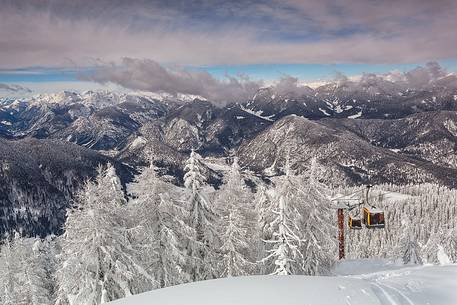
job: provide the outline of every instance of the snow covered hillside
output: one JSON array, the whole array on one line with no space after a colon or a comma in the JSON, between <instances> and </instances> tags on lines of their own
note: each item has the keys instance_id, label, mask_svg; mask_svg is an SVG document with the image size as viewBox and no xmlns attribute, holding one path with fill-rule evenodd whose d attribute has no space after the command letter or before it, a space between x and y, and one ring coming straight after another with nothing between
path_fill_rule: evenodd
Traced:
<instances>
[{"instance_id":1,"label":"snow covered hillside","mask_svg":"<svg viewBox=\"0 0 457 305\"><path fill-rule=\"evenodd\" d=\"M371 266L372 261L353 261L338 267L337 270L343 274L351 273L351 275L341 275L329 277L313 276L253 276L204 281L161 289L116 301L109 303L113 305L149 305L153 304L168 305L292 305L388 305L450 305L457 304L457 265L407 267L374 265L383 271L362 274L358 274Z\"/></svg>"}]
</instances>

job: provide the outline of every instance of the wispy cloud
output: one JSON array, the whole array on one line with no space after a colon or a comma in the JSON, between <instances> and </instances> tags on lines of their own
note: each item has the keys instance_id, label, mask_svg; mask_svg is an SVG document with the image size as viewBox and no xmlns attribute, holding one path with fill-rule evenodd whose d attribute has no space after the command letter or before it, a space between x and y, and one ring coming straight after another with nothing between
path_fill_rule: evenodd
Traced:
<instances>
[{"instance_id":1,"label":"wispy cloud","mask_svg":"<svg viewBox=\"0 0 457 305\"><path fill-rule=\"evenodd\" d=\"M234 102L244 102L252 98L261 87L265 86L266 82L261 80L255 81L243 76L234 77L228 76L221 80L204 71L187 70L183 68L167 68L152 60L125 58L119 64L113 63L101 65L80 77L84 80L107 85L118 85L131 90L137 90L158 93L167 93L173 95L188 94L201 96L218 105L223 105ZM351 90L366 90L385 91L389 94L403 91L407 89L427 89L434 86L443 78L448 77L447 82L457 88L457 78L455 74L451 74L436 62L429 62L424 67L420 66L405 72L394 71L380 74L365 73L356 77L349 77L341 73L337 73L332 81ZM278 80L268 85L277 94L291 97L314 96L315 91L296 78L288 75L284 75Z\"/></svg>"},{"instance_id":2,"label":"wispy cloud","mask_svg":"<svg viewBox=\"0 0 457 305\"><path fill-rule=\"evenodd\" d=\"M224 80L217 79L207 72L203 71L191 71L177 68L173 69L164 67L152 60L128 58L124 58L120 64L110 64L102 66L98 66L94 71L81 76L82 80L89 80L104 84L105 83L112 83L120 85L126 88L144 91L157 92L162 92L174 95L180 93L185 94L198 95L220 104L237 101L244 101L250 98L260 87L263 83L259 81L254 81L242 76L238 77L227 76Z\"/></svg>"},{"instance_id":3,"label":"wispy cloud","mask_svg":"<svg viewBox=\"0 0 457 305\"><path fill-rule=\"evenodd\" d=\"M31 93L32 91L30 89L19 85L13 84L8 84L0 83L0 91L6 91L12 93L10 92L14 92Z\"/></svg>"},{"instance_id":4,"label":"wispy cloud","mask_svg":"<svg viewBox=\"0 0 457 305\"><path fill-rule=\"evenodd\" d=\"M441 80L448 77L447 82L455 88L457 88L457 75L450 73L436 62L429 62L424 66L419 66L411 70L403 72L393 71L386 73L374 74L376 73L363 73L362 75L351 78L341 73L337 73L335 77L336 82L347 87L364 88L371 88L384 89L391 93L397 91L409 89L421 90L422 89L428 89L436 85Z\"/></svg>"},{"instance_id":5,"label":"wispy cloud","mask_svg":"<svg viewBox=\"0 0 457 305\"><path fill-rule=\"evenodd\" d=\"M299 80L298 78L287 75L285 75L276 82L273 86L273 88L276 93L280 95L301 96L305 95L312 94L312 90L307 86L302 85Z\"/></svg>"},{"instance_id":6,"label":"wispy cloud","mask_svg":"<svg viewBox=\"0 0 457 305\"><path fill-rule=\"evenodd\" d=\"M101 59L105 61L117 61L123 57L154 59L162 63L175 63L185 65L275 63L392 63L421 62L438 59L457 58L457 37L453 31L457 26L457 2L450 0L406 0L402 1L332 0L312 1L290 0L242 0L228 1L218 0L158 1L134 0L130 1L112 0L14 1L0 0L0 68L11 68L36 65L53 66L89 66Z\"/></svg>"}]
</instances>

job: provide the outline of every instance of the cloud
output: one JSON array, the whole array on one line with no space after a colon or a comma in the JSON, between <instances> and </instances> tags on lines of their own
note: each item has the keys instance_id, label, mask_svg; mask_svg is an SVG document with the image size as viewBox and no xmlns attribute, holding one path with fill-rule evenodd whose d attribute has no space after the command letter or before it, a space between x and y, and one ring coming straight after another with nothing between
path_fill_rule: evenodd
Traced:
<instances>
[{"instance_id":1,"label":"cloud","mask_svg":"<svg viewBox=\"0 0 457 305\"><path fill-rule=\"evenodd\" d=\"M19 85L13 84L8 84L0 83L0 90L2 90L10 92L16 92L31 93L32 91L28 88Z\"/></svg>"},{"instance_id":2,"label":"cloud","mask_svg":"<svg viewBox=\"0 0 457 305\"><path fill-rule=\"evenodd\" d=\"M406 0L402 1L332 0L312 1L290 0L239 0L229 1L217 0L159 1L133 0L128 2L119 0L62 0L18 1L0 0L0 68L13 68L38 65L47 66L89 66L101 59L105 61L119 61L121 57L148 58L163 63L172 63L188 65L275 63L400 63L457 58L457 36L453 31L457 26L457 2L450 0Z\"/></svg>"},{"instance_id":3,"label":"cloud","mask_svg":"<svg viewBox=\"0 0 457 305\"><path fill-rule=\"evenodd\" d=\"M380 74L368 73L364 73L357 77L348 77L341 72L337 72L333 81L340 86L344 86L349 90L358 90L362 88L367 91L382 93L389 93L400 92L408 89L425 90L440 84L440 81L447 77L452 75L452 77L448 78L445 85L457 88L457 78L455 74L451 74L437 62L428 62L423 66L419 66L409 71L404 72L394 71L387 73Z\"/></svg>"},{"instance_id":4,"label":"cloud","mask_svg":"<svg viewBox=\"0 0 457 305\"><path fill-rule=\"evenodd\" d=\"M124 58L119 64L113 63L101 65L89 73L82 75L81 79L107 85L113 84L121 86L126 89L158 93L167 93L172 95L187 94L201 96L217 105L222 105L235 102L244 102L252 98L257 91L266 84L261 80L255 81L243 76L234 77L226 75L224 79L217 79L207 72L203 71L188 70L180 68L167 68L152 60L144 59ZM438 84L440 80L450 74L436 62L429 62L424 67L420 66L404 73L396 71L382 74L367 73L354 77L349 77L340 72L336 72L333 82L349 91L363 90L367 92L393 94L409 89L427 89ZM314 95L315 91L301 82L298 78L288 75L283 75L280 79L271 84L270 88L279 96L297 97ZM457 77L449 80L447 84L457 87Z\"/></svg>"},{"instance_id":5,"label":"cloud","mask_svg":"<svg viewBox=\"0 0 457 305\"><path fill-rule=\"evenodd\" d=\"M184 94L198 95L218 104L223 104L231 102L244 101L248 99L262 86L262 82L254 81L242 76L238 77L227 76L224 80L217 79L207 72L203 71L192 71L176 68L166 68L152 60L144 59L124 58L120 64L111 64L98 66L92 73L81 76L82 79L104 84L107 83L114 83L130 89L153 92L163 92L174 95L179 93Z\"/></svg>"},{"instance_id":6,"label":"cloud","mask_svg":"<svg viewBox=\"0 0 457 305\"><path fill-rule=\"evenodd\" d=\"M260 80L252 80L245 76L233 76L227 75L221 80L214 77L206 71L197 71L187 70L180 68L167 68L152 60L144 59L124 58L120 64L111 63L111 64L100 65L93 71L80 76L82 80L95 82L103 84L116 84L128 89L159 93L167 93L172 95L185 94L195 95L203 97L217 105L224 105L228 103L239 102L244 102L252 98L259 89L265 85L265 82ZM280 79L272 84L271 87L274 92L282 96L297 97L312 94L314 90L309 87L301 84L298 78L288 75L283 75Z\"/></svg>"},{"instance_id":7,"label":"cloud","mask_svg":"<svg viewBox=\"0 0 457 305\"><path fill-rule=\"evenodd\" d=\"M396 71L378 75L370 74L366 74L362 77L361 82L368 82L370 77L372 84L377 84L381 82L385 83L389 82L403 89L427 89L437 84L438 81L443 78L451 74L437 62L432 61L425 64L425 66L419 66L409 71L403 73Z\"/></svg>"},{"instance_id":8,"label":"cloud","mask_svg":"<svg viewBox=\"0 0 457 305\"><path fill-rule=\"evenodd\" d=\"M288 75L283 75L277 83L272 86L274 92L282 96L288 96L295 97L307 95L312 94L313 90L307 86L301 85L299 79Z\"/></svg>"},{"instance_id":9,"label":"cloud","mask_svg":"<svg viewBox=\"0 0 457 305\"><path fill-rule=\"evenodd\" d=\"M436 62L428 62L425 67L419 67L407 72L404 76L406 82L410 87L414 88L418 88L426 86L440 78L445 76L449 73L444 69Z\"/></svg>"}]
</instances>

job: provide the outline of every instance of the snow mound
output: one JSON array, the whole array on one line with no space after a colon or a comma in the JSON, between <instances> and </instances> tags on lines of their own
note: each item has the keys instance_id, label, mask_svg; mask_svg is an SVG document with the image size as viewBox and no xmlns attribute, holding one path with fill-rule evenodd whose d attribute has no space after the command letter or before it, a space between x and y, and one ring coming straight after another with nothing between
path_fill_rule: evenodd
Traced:
<instances>
[{"instance_id":1,"label":"snow mound","mask_svg":"<svg viewBox=\"0 0 457 305\"><path fill-rule=\"evenodd\" d=\"M359 261L346 261L338 265L335 271L341 274L352 274L348 276L311 277L307 276L255 276L220 279L193 283L161 289L119 300L109 303L113 305L150 305L154 304L167 305L309 305L427 305L448 305L457 304L457 265L404 267L382 260L363 260Z\"/></svg>"},{"instance_id":2,"label":"snow mound","mask_svg":"<svg viewBox=\"0 0 457 305\"><path fill-rule=\"evenodd\" d=\"M353 275L358 275L386 271L394 270L404 268L404 265L385 259L365 259L361 260L344 260L340 262L335 266L334 271L335 274L344 276Z\"/></svg>"},{"instance_id":3,"label":"snow mound","mask_svg":"<svg viewBox=\"0 0 457 305\"><path fill-rule=\"evenodd\" d=\"M229 278L199 282L161 289L112 302L111 305L150 305L154 304L169 305L286 305L302 305L307 304L320 305L355 304L376 305L380 304L372 292L369 284L359 279L327 277L293 276L251 276L245 277Z\"/></svg>"}]
</instances>

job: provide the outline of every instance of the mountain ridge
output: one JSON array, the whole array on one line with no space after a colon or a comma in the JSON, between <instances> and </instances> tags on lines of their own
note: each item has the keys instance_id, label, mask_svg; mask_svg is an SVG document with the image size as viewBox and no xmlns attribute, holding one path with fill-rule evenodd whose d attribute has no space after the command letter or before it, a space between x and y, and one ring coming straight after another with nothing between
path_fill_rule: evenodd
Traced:
<instances>
[{"instance_id":1,"label":"mountain ridge","mask_svg":"<svg viewBox=\"0 0 457 305\"><path fill-rule=\"evenodd\" d=\"M306 169L309 158L314 156L327 169L321 178L334 187L384 183L400 184L435 183L457 188L457 97L457 89L447 89L440 95L441 86L422 91L406 90L404 97L391 93L381 95L371 92L362 94L330 85L315 89L305 88L306 97L288 94L278 95L273 88L263 88L252 100L221 106L204 99L184 100L161 99L154 96L119 94L111 92L65 93L37 97L29 100L0 99L0 138L4 155L13 155L12 163L33 164L34 172L22 171L23 181L30 181L34 176L55 198L43 198L38 188L30 186L21 191L29 192L26 206L56 204L55 210L59 210L56 225L43 220L43 225L37 223L25 229L34 232L56 232L74 191L86 179L92 177L98 164L114 162L121 173L122 182L131 181L132 175L152 162L160 169L160 173L178 185L182 184L183 166L191 150L196 150L205 157L224 162L234 156L238 157L243 167L262 179L282 174L286 158L290 161L292 168L298 172ZM35 162L43 158L64 168L75 168L76 173L67 188L62 188L68 179L66 170L54 170L45 175ZM4 194L11 194L18 180L12 174L4 171L0 181L7 189ZM224 172L207 168L208 181L217 189ZM3 198L4 217L8 218L18 205L17 201ZM84 164L91 164L92 171L83 166L72 166L75 157ZM30 151L30 147L36 147L37 151ZM8 164L3 156L2 164ZM370 99L376 95L376 101Z\"/></svg>"}]
</instances>

